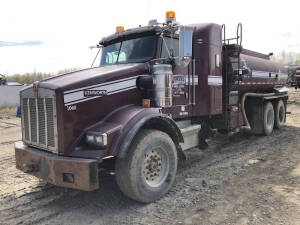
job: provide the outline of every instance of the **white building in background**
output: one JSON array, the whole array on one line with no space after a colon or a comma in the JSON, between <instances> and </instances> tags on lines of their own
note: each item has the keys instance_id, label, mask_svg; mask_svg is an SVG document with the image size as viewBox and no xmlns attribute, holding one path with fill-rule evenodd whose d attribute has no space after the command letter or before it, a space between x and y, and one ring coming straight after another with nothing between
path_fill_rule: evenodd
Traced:
<instances>
[{"instance_id":1,"label":"white building in background","mask_svg":"<svg viewBox=\"0 0 300 225\"><path fill-rule=\"evenodd\" d=\"M7 107L11 107L16 106L20 104L20 100L19 93L21 89L25 87L25 85L15 82L6 82L5 84L1 85L0 86L0 108Z\"/></svg>"}]
</instances>

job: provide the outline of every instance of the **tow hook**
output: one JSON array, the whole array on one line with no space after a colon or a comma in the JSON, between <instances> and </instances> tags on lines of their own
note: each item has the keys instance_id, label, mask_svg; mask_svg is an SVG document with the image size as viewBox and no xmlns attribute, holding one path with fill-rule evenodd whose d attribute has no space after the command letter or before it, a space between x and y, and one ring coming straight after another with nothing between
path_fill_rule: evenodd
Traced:
<instances>
[{"instance_id":1,"label":"tow hook","mask_svg":"<svg viewBox=\"0 0 300 225\"><path fill-rule=\"evenodd\" d=\"M25 164L23 165L24 169L25 174L26 173L30 173L39 171L39 167L38 163L32 162L32 161L27 164Z\"/></svg>"}]
</instances>

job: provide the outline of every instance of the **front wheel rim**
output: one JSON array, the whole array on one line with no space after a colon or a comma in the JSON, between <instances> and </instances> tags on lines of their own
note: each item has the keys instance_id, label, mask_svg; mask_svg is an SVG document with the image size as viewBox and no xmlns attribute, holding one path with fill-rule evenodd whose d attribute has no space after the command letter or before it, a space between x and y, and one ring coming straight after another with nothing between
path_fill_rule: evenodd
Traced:
<instances>
[{"instance_id":1,"label":"front wheel rim","mask_svg":"<svg viewBox=\"0 0 300 225\"><path fill-rule=\"evenodd\" d=\"M142 172L144 180L146 184L152 187L157 187L161 185L166 179L168 175L169 171L169 161L167 155L167 154L162 148L158 147L159 148L155 148L151 149L145 153L144 157L143 166L143 170Z\"/></svg>"}]
</instances>

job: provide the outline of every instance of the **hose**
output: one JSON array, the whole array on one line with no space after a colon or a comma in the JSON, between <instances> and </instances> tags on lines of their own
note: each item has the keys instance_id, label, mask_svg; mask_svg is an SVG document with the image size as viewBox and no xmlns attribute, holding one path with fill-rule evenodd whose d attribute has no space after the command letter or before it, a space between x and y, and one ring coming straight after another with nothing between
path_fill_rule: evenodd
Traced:
<instances>
[{"instance_id":1,"label":"hose","mask_svg":"<svg viewBox=\"0 0 300 225\"><path fill-rule=\"evenodd\" d=\"M244 126L244 128L251 129L249 122L246 115L245 108L245 101L248 96L259 97L267 97L275 95L275 93L264 93L266 94L260 93L247 93L243 94L241 101L241 108L243 117L246 124L246 126Z\"/></svg>"}]
</instances>

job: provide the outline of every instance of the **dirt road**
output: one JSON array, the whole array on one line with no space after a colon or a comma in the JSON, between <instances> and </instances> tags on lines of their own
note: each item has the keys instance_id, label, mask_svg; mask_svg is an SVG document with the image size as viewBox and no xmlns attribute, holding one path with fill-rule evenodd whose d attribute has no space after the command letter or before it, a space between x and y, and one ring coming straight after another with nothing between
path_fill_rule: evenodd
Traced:
<instances>
[{"instance_id":1,"label":"dirt road","mask_svg":"<svg viewBox=\"0 0 300 225\"><path fill-rule=\"evenodd\" d=\"M281 131L276 130L270 137L259 137L244 133L239 133L230 137L219 135L209 143L210 147L204 151L194 149L188 152L189 159L180 165L175 185L167 195L157 202L146 205L137 203L124 197L118 188L113 176L100 174L100 190L90 193L54 187L15 169L13 142L21 138L20 129L20 121L16 118L0 118L0 224L96 224L222 224L294 224L300 224L300 90L291 94L291 103L288 109L287 124Z\"/></svg>"}]
</instances>

